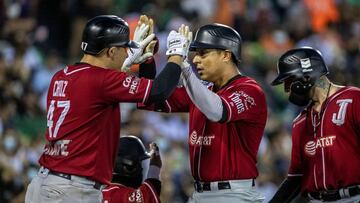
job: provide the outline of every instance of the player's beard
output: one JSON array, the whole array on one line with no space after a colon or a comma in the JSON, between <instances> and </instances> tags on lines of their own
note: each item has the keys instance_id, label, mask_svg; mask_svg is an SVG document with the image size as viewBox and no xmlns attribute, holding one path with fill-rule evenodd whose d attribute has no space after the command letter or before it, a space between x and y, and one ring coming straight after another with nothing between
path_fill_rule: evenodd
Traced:
<instances>
[{"instance_id":1,"label":"player's beard","mask_svg":"<svg viewBox=\"0 0 360 203\"><path fill-rule=\"evenodd\" d=\"M298 106L304 106L308 105L311 100L310 95L310 91L312 86L304 86L300 83L299 82L300 89L299 87L298 89L296 84L292 84L291 87L291 89L289 97L289 101L294 104Z\"/></svg>"},{"instance_id":2,"label":"player's beard","mask_svg":"<svg viewBox=\"0 0 360 203\"><path fill-rule=\"evenodd\" d=\"M310 100L310 98L306 95L298 94L294 93L290 93L289 97L289 101L294 104L298 106L305 106L309 104Z\"/></svg>"}]
</instances>

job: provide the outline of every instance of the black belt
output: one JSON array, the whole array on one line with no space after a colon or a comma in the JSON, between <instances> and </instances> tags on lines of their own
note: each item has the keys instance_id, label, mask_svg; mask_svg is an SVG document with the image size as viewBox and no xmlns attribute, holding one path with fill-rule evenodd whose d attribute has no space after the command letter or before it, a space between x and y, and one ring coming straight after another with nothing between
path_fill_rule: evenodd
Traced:
<instances>
[{"instance_id":1,"label":"black belt","mask_svg":"<svg viewBox=\"0 0 360 203\"><path fill-rule=\"evenodd\" d=\"M64 178L70 180L71 180L71 176L73 175L62 173L61 173L53 171L49 171L49 174ZM102 185L101 183L94 181L95 183L93 186L94 189L100 190Z\"/></svg>"},{"instance_id":2,"label":"black belt","mask_svg":"<svg viewBox=\"0 0 360 203\"><path fill-rule=\"evenodd\" d=\"M337 190L333 190L317 192L313 192L309 193L309 196L314 199L318 200L329 201L335 201L346 198L349 198L360 194L360 185L355 185L357 186L352 186L342 189Z\"/></svg>"},{"instance_id":3,"label":"black belt","mask_svg":"<svg viewBox=\"0 0 360 203\"><path fill-rule=\"evenodd\" d=\"M197 192L210 191L211 191L211 183L209 182L203 182L195 181L194 183L194 187ZM221 181L223 182L217 182L217 189L220 190L231 189L231 187L230 182L226 181ZM255 186L255 181L253 178L252 186Z\"/></svg>"}]
</instances>

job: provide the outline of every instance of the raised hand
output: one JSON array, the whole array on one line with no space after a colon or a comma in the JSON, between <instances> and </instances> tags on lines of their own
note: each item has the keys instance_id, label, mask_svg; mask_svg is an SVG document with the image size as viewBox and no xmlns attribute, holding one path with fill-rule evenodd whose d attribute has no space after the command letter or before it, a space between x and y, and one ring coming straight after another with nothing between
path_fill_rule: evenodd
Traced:
<instances>
[{"instance_id":1,"label":"raised hand","mask_svg":"<svg viewBox=\"0 0 360 203\"><path fill-rule=\"evenodd\" d=\"M155 37L153 25L153 21L150 17L150 19L145 15L141 15L136 28L134 32L134 34L133 41L134 41L139 44L139 48L132 48L128 49L128 56L125 60L121 69L122 71L127 72L133 64L137 64L142 63L148 59L148 58L153 57L154 48L156 43L157 42L153 40Z\"/></svg>"},{"instance_id":2,"label":"raised hand","mask_svg":"<svg viewBox=\"0 0 360 203\"><path fill-rule=\"evenodd\" d=\"M152 165L156 166L160 168L162 167L162 161L160 155L159 149L156 143L151 143L150 146L150 152L151 156L150 161L150 165Z\"/></svg>"},{"instance_id":3,"label":"raised hand","mask_svg":"<svg viewBox=\"0 0 360 203\"><path fill-rule=\"evenodd\" d=\"M173 30L169 33L167 40L167 45L168 51L167 49L166 54L167 56L178 55L182 56L185 59L187 57L190 43L192 39L192 33L193 32L189 31L189 27L182 24L177 32Z\"/></svg>"}]
</instances>

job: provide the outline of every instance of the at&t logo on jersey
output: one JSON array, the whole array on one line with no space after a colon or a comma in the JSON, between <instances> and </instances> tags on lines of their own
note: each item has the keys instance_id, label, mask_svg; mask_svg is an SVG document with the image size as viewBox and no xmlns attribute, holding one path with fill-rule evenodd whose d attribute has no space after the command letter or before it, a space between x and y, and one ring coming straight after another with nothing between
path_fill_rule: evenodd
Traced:
<instances>
[{"instance_id":1,"label":"at&t logo on jersey","mask_svg":"<svg viewBox=\"0 0 360 203\"><path fill-rule=\"evenodd\" d=\"M336 136L334 135L332 136L331 136L319 138L314 141L309 141L305 144L304 149L305 153L309 156L314 156L316 153L316 149L321 148L329 147L333 146L334 142L334 141L336 138Z\"/></svg>"},{"instance_id":2,"label":"at&t logo on jersey","mask_svg":"<svg viewBox=\"0 0 360 203\"><path fill-rule=\"evenodd\" d=\"M199 145L199 146L201 145L210 146L212 142L212 141L215 137L214 135L210 136L198 136L196 131L195 130L191 133L189 141L191 145Z\"/></svg>"}]
</instances>

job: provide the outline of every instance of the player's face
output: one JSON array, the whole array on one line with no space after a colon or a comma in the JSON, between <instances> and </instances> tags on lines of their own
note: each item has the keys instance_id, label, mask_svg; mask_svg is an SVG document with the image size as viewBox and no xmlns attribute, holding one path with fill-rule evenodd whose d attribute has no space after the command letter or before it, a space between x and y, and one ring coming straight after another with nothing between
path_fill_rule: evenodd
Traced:
<instances>
[{"instance_id":1,"label":"player's face","mask_svg":"<svg viewBox=\"0 0 360 203\"><path fill-rule=\"evenodd\" d=\"M197 49L196 51L192 53L193 57L193 62L195 65L197 69L197 71L201 80L203 80L211 82L216 82L218 77L222 75L223 71L221 69L221 60L222 62L221 54L222 50L212 49Z\"/></svg>"},{"instance_id":2,"label":"player's face","mask_svg":"<svg viewBox=\"0 0 360 203\"><path fill-rule=\"evenodd\" d=\"M121 67L125 60L128 56L127 52L128 48L129 47L118 47L118 52L116 56L118 60L117 60L119 63L119 67Z\"/></svg>"},{"instance_id":3,"label":"player's face","mask_svg":"<svg viewBox=\"0 0 360 203\"><path fill-rule=\"evenodd\" d=\"M108 53L111 60L110 68L111 67L116 69L120 69L122 66L125 60L128 55L127 56L127 51L128 47L112 47L107 51L110 53Z\"/></svg>"}]
</instances>

